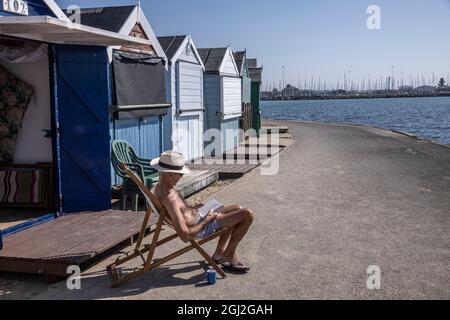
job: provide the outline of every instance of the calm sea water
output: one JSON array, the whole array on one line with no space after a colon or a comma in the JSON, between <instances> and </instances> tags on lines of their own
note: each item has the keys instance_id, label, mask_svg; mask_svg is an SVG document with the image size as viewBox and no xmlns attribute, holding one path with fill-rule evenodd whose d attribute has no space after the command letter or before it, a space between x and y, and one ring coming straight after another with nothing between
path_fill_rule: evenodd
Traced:
<instances>
[{"instance_id":1,"label":"calm sea water","mask_svg":"<svg viewBox=\"0 0 450 320\"><path fill-rule=\"evenodd\" d=\"M338 100L303 101L261 101L262 115L264 119L314 121L328 123L359 124L407 132L435 141L445 144L450 146L450 97L434 97L430 98L374 99Z\"/></svg>"}]
</instances>

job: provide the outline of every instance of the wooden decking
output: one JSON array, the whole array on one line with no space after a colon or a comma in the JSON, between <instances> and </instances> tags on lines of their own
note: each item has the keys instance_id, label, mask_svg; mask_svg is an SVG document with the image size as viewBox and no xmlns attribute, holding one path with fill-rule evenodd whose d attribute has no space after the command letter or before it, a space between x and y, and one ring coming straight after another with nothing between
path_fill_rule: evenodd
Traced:
<instances>
[{"instance_id":1,"label":"wooden decking","mask_svg":"<svg viewBox=\"0 0 450 320\"><path fill-rule=\"evenodd\" d=\"M71 265L77 265L83 268L98 260L106 254L110 253L120 245L130 244L132 238L138 234L144 217L145 212L132 212L110 210L101 212L90 212L68 215L7 237L3 239L4 245L3 249L0 253L0 271L39 274L62 277L67 276L67 267ZM154 224L157 220L153 218L149 225Z\"/></svg>"}]
</instances>

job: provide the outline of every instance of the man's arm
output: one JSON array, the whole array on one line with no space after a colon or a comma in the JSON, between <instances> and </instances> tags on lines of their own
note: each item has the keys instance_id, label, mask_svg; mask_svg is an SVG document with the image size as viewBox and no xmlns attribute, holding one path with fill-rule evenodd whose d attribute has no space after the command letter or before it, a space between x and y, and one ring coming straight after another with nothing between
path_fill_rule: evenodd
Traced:
<instances>
[{"instance_id":1,"label":"man's arm","mask_svg":"<svg viewBox=\"0 0 450 320\"><path fill-rule=\"evenodd\" d=\"M173 225L180 237L184 242L188 242L194 239L197 234L206 227L206 226L217 218L217 213L210 212L206 218L202 222L195 226L190 227L186 223L186 221L182 213L179 208L176 204L176 200L173 194L168 196L168 197L162 200L163 205L165 206L171 219Z\"/></svg>"}]
</instances>

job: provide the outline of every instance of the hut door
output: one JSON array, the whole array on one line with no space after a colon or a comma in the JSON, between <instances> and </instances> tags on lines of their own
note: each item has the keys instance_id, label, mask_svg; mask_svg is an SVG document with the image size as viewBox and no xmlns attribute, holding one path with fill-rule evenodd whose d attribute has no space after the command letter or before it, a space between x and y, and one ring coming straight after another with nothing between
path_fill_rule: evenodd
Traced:
<instances>
[{"instance_id":1,"label":"hut door","mask_svg":"<svg viewBox=\"0 0 450 320\"><path fill-rule=\"evenodd\" d=\"M95 47L69 46L55 46L54 53L54 79L56 100L55 105L56 125L58 130L57 147L59 182L62 212L67 213L86 211L99 211L111 208L110 142L109 125L109 86L110 82L107 61L107 53L105 48Z\"/></svg>"},{"instance_id":2,"label":"hut door","mask_svg":"<svg viewBox=\"0 0 450 320\"><path fill-rule=\"evenodd\" d=\"M178 118L178 126L179 130L178 135L178 147L179 151L184 155L186 161L188 161L201 157L202 150L200 148L201 143L200 130L200 126L199 115L195 116L186 116Z\"/></svg>"}]
</instances>

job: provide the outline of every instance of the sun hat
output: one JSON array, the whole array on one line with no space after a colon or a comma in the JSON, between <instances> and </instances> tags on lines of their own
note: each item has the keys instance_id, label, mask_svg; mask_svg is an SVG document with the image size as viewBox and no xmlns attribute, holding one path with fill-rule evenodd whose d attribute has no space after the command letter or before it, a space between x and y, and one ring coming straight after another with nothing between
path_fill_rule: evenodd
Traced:
<instances>
[{"instance_id":1,"label":"sun hat","mask_svg":"<svg viewBox=\"0 0 450 320\"><path fill-rule=\"evenodd\" d=\"M153 168L160 172L171 173L178 173L184 175L190 174L191 173L190 169L185 166L184 158L182 154L178 152L174 151L167 151L162 153L160 157L152 160L150 164Z\"/></svg>"}]
</instances>

